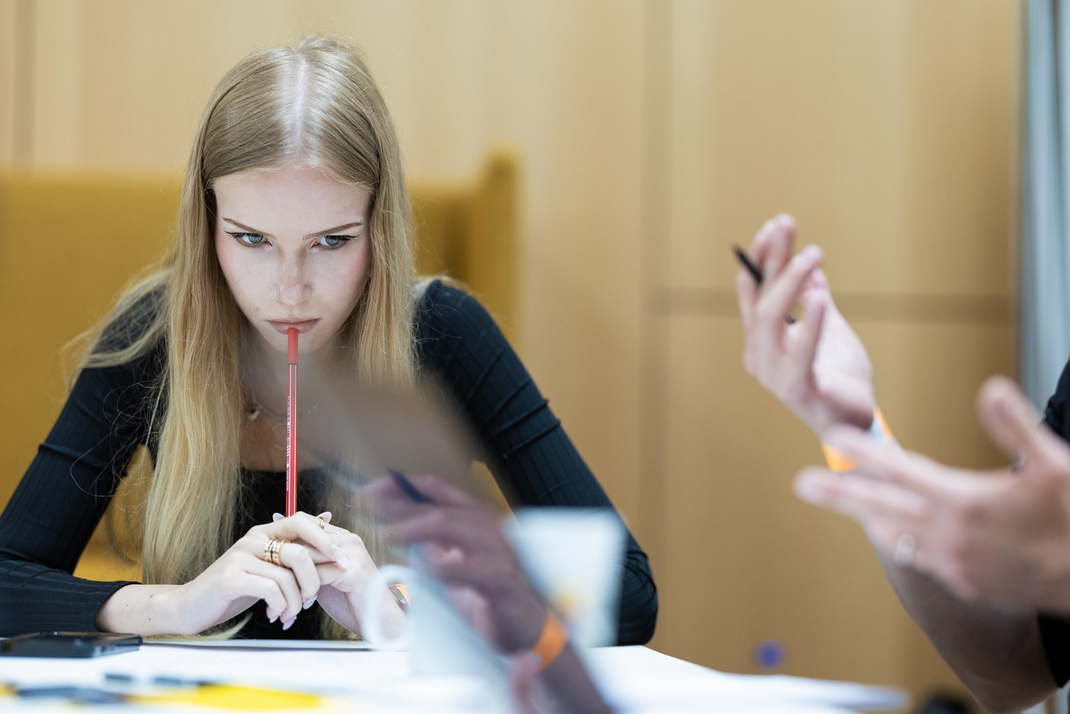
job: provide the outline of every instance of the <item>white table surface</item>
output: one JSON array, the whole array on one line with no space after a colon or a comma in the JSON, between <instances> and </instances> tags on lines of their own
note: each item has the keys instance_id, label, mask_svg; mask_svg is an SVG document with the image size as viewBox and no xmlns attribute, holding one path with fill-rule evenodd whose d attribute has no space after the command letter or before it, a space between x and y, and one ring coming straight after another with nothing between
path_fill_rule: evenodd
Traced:
<instances>
[{"instance_id":1,"label":"white table surface","mask_svg":"<svg viewBox=\"0 0 1070 714\"><path fill-rule=\"evenodd\" d=\"M105 688L106 673L124 674L146 683L160 674L190 680L217 681L267 688L310 692L325 695L323 707L302 711L358 711L362 714L424 712L480 712L481 683L464 677L415 676L410 672L407 653L370 651L365 647L344 646L324 647L318 642L303 643L308 649L295 648L293 642L258 641L255 647L146 645L136 652L85 660L0 657L0 681L23 686L74 685ZM593 649L585 654L594 679L606 697L620 712L727 712L811 714L904 708L907 700L897 692L860 685L776 676L752 676L725 674L642 647L617 647ZM105 713L115 711L226 711L222 709L188 706L131 704L78 707L60 702L0 697L0 709L13 712L86 711Z\"/></svg>"}]
</instances>

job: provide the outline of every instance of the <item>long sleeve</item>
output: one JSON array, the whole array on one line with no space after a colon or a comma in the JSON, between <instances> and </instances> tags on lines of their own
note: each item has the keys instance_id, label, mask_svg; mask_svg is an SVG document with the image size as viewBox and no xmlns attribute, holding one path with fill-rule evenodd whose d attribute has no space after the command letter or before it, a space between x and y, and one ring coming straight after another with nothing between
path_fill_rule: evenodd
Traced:
<instances>
[{"instance_id":1,"label":"long sleeve","mask_svg":"<svg viewBox=\"0 0 1070 714\"><path fill-rule=\"evenodd\" d=\"M1070 622L1062 618L1040 614L1039 621L1041 638L1053 677L1060 688L1070 680ZM1044 413L1044 423L1056 434L1070 443L1070 435L1065 417L1066 402L1070 394L1070 362L1064 368L1054 394L1049 400Z\"/></svg>"},{"instance_id":2,"label":"long sleeve","mask_svg":"<svg viewBox=\"0 0 1070 714\"><path fill-rule=\"evenodd\" d=\"M0 636L47 630L95 631L95 615L105 600L127 582L97 582L76 578L71 574L114 493L133 452L146 437L145 402L152 378L147 369L156 358L151 354L134 363L117 367L86 369L79 376L56 422L0 518Z\"/></svg>"},{"instance_id":3,"label":"long sleeve","mask_svg":"<svg viewBox=\"0 0 1070 714\"><path fill-rule=\"evenodd\" d=\"M488 466L512 506L526 505L613 508L612 503L575 448L533 380L486 310L472 296L434 281L427 289L421 303L417 326L418 351L423 369L428 370L450 390L452 398L463 410L492 461ZM658 608L657 592L647 557L629 530L625 550L618 627L618 644L643 644L653 636Z\"/></svg>"}]
</instances>

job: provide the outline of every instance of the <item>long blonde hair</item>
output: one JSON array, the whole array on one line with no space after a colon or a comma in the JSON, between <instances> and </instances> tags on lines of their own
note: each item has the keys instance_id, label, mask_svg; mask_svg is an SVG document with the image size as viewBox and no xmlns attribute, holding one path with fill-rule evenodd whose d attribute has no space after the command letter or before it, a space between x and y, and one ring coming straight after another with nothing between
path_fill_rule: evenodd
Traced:
<instances>
[{"instance_id":1,"label":"long blonde hair","mask_svg":"<svg viewBox=\"0 0 1070 714\"><path fill-rule=\"evenodd\" d=\"M373 192L370 228L371 262L365 290L339 337L354 357L354 379L377 384L412 385L416 372L413 332L414 272L409 238L410 206L404 181L398 139L383 99L358 53L343 40L313 35L293 45L264 50L246 57L225 75L210 98L197 130L184 183L174 244L160 269L128 290L95 332L95 349L84 358L83 368L124 364L151 351L162 340L166 345L167 365L151 406L150 437L158 440L158 453L140 517L144 531L140 558L146 583L185 583L197 576L233 543L236 508L241 508L240 453L241 426L248 395L239 371L239 337L245 320L226 283L214 250L214 181L229 174L296 164L318 167L340 180ZM142 309L155 294L158 310ZM119 340L100 340L101 335L119 335Z\"/></svg>"}]
</instances>

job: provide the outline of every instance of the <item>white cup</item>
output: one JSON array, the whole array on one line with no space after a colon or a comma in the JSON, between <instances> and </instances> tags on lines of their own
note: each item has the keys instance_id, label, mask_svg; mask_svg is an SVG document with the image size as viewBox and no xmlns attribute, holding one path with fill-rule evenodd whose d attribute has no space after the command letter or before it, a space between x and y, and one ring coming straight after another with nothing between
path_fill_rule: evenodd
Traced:
<instances>
[{"instance_id":1,"label":"white cup","mask_svg":"<svg viewBox=\"0 0 1070 714\"><path fill-rule=\"evenodd\" d=\"M364 617L361 623L362 634L367 642L378 649L391 650L408 649L411 672L418 675L462 675L476 678L487 684L489 701L493 702L492 710L508 711L509 694L506 660L489 646L453 606L442 584L422 569L418 553L413 549L410 555L411 566L389 564L382 566L369 584L364 597ZM404 584L408 592L409 605L406 625L398 636L388 637L383 631L383 602L389 602L383 595L389 585L396 583Z\"/></svg>"},{"instance_id":2,"label":"white cup","mask_svg":"<svg viewBox=\"0 0 1070 714\"><path fill-rule=\"evenodd\" d=\"M611 509L531 507L516 511L516 521L507 526L510 538L528 575L541 594L568 626L571 642L581 649L615 644L622 564L626 530L618 515Z\"/></svg>"}]
</instances>

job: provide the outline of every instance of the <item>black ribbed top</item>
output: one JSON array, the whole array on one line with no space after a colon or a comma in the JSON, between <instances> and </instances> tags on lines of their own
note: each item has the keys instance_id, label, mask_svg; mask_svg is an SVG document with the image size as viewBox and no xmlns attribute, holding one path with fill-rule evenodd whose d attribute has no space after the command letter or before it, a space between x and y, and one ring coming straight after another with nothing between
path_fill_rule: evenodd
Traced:
<instances>
[{"instance_id":1,"label":"black ribbed top","mask_svg":"<svg viewBox=\"0 0 1070 714\"><path fill-rule=\"evenodd\" d=\"M137 446L148 442L147 403L167 358L163 347L128 365L83 370L52 430L0 518L0 636L47 630L95 631L95 617L104 600L128 582L94 582L70 575L117 487ZM511 504L613 508L611 502L571 442L528 373L486 310L470 295L436 281L427 288L417 312L416 334L419 364L449 390L491 459L488 465ZM656 590L646 555L629 532L624 559L618 634L620 644L643 644L653 636L658 606ZM249 474L244 486L254 491L242 513L235 513L236 533L244 533L256 523L268 522L283 501L284 481L269 474ZM266 621L262 607L253 607L251 621L241 633L246 637L316 637L315 618L304 615L286 632Z\"/></svg>"}]
</instances>

